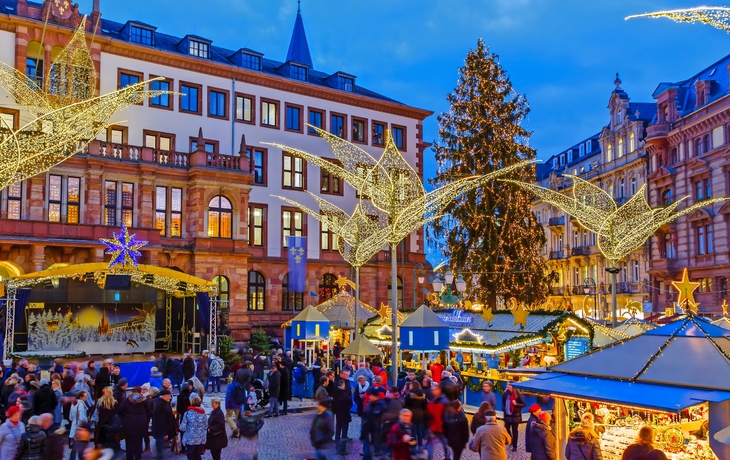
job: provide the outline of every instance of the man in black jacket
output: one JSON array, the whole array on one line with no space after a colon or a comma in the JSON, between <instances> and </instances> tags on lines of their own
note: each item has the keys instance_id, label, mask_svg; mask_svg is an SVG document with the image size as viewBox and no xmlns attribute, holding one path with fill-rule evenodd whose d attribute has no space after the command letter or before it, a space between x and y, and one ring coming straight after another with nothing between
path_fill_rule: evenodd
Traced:
<instances>
[{"instance_id":1,"label":"man in black jacket","mask_svg":"<svg viewBox=\"0 0 730 460\"><path fill-rule=\"evenodd\" d=\"M57 397L54 391L51 389L49 381L43 378L40 382L40 387L36 392L33 399L33 413L36 415L40 415L46 413L53 413L58 403Z\"/></svg>"},{"instance_id":2,"label":"man in black jacket","mask_svg":"<svg viewBox=\"0 0 730 460\"><path fill-rule=\"evenodd\" d=\"M44 413L39 417L42 428L46 435L44 454L46 460L62 460L64 457L64 452L66 433L65 429L61 428L59 424L54 423L53 415L49 413Z\"/></svg>"},{"instance_id":3,"label":"man in black jacket","mask_svg":"<svg viewBox=\"0 0 730 460\"><path fill-rule=\"evenodd\" d=\"M288 401L291 396L291 374L287 366L283 362L279 362L278 365L279 371L281 375L280 391L278 401L283 403L282 411L282 415L286 415L288 410Z\"/></svg>"},{"instance_id":4,"label":"man in black jacket","mask_svg":"<svg viewBox=\"0 0 730 460\"><path fill-rule=\"evenodd\" d=\"M152 434L156 442L157 459L160 460L163 458L163 452L166 441L175 438L177 434L177 424L174 417L170 403L171 399L171 394L169 390L163 388L156 399L153 411L152 426Z\"/></svg>"},{"instance_id":5,"label":"man in black jacket","mask_svg":"<svg viewBox=\"0 0 730 460\"><path fill-rule=\"evenodd\" d=\"M279 371L279 366L275 363L270 364L270 371L267 378L268 380L268 390L270 398L269 407L269 411L266 417L268 418L273 416L275 417L279 415L279 402L281 390L281 374Z\"/></svg>"},{"instance_id":6,"label":"man in black jacket","mask_svg":"<svg viewBox=\"0 0 730 460\"><path fill-rule=\"evenodd\" d=\"M126 398L126 393L128 382L126 378L121 378L118 383L113 390L113 396L117 403L117 407L120 407L122 403Z\"/></svg>"},{"instance_id":7,"label":"man in black jacket","mask_svg":"<svg viewBox=\"0 0 730 460\"><path fill-rule=\"evenodd\" d=\"M191 356L188 353L183 361L182 367L183 377L184 381L187 381L192 378L195 374L195 362Z\"/></svg>"}]
</instances>

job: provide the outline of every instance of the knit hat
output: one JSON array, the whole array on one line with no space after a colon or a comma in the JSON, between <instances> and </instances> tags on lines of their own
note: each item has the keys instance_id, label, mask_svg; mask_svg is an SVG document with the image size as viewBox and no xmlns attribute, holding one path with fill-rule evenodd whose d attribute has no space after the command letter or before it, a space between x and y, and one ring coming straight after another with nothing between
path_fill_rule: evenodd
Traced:
<instances>
[{"instance_id":1,"label":"knit hat","mask_svg":"<svg viewBox=\"0 0 730 460\"><path fill-rule=\"evenodd\" d=\"M537 404L535 403L530 406L528 411L531 413L534 413L541 410L541 407Z\"/></svg>"},{"instance_id":2,"label":"knit hat","mask_svg":"<svg viewBox=\"0 0 730 460\"><path fill-rule=\"evenodd\" d=\"M170 390L164 389L159 392L159 396L171 395L171 392L169 391Z\"/></svg>"},{"instance_id":3,"label":"knit hat","mask_svg":"<svg viewBox=\"0 0 730 460\"><path fill-rule=\"evenodd\" d=\"M6 412L6 417L10 417L16 413L20 412L20 408L17 406L11 406Z\"/></svg>"},{"instance_id":4,"label":"knit hat","mask_svg":"<svg viewBox=\"0 0 730 460\"><path fill-rule=\"evenodd\" d=\"M50 383L48 379L41 379L40 382L41 387L43 385L49 385Z\"/></svg>"},{"instance_id":5,"label":"knit hat","mask_svg":"<svg viewBox=\"0 0 730 460\"><path fill-rule=\"evenodd\" d=\"M497 416L496 411L492 410L488 410L490 411L485 411L485 417L490 418L488 417L494 418Z\"/></svg>"},{"instance_id":6,"label":"knit hat","mask_svg":"<svg viewBox=\"0 0 730 460\"><path fill-rule=\"evenodd\" d=\"M122 378L119 379L117 386L122 387L125 385L128 385L128 379L122 377Z\"/></svg>"}]
</instances>

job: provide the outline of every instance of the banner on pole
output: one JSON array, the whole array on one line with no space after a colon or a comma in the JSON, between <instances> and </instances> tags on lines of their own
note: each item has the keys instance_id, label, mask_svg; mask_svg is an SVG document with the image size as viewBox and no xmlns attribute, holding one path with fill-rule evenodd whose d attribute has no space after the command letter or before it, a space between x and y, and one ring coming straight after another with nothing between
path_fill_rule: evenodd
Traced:
<instances>
[{"instance_id":1,"label":"banner on pole","mask_svg":"<svg viewBox=\"0 0 730 460\"><path fill-rule=\"evenodd\" d=\"M287 236L288 252L288 266L289 270L288 277L288 288L289 292L300 292L302 293L306 291L306 266L307 258L306 237Z\"/></svg>"}]
</instances>

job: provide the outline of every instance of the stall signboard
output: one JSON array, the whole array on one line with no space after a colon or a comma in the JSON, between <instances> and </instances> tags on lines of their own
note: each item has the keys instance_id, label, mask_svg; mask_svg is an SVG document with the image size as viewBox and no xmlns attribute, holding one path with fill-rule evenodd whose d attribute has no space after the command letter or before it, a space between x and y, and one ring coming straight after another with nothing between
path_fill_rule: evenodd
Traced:
<instances>
[{"instance_id":1,"label":"stall signboard","mask_svg":"<svg viewBox=\"0 0 730 460\"><path fill-rule=\"evenodd\" d=\"M565 346L565 359L568 360L575 358L584 354L590 351L590 343L589 338L585 337L571 337L567 342Z\"/></svg>"},{"instance_id":2,"label":"stall signboard","mask_svg":"<svg viewBox=\"0 0 730 460\"><path fill-rule=\"evenodd\" d=\"M463 326L472 324L474 317L471 315L466 313L462 310L455 310L448 313L442 313L438 314L439 318L443 321L451 326L452 325Z\"/></svg>"}]
</instances>

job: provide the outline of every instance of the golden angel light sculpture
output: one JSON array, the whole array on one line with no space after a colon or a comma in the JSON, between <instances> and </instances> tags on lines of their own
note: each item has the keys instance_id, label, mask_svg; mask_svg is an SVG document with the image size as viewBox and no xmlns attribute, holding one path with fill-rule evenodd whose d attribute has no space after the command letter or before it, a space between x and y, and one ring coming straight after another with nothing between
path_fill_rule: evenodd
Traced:
<instances>
[{"instance_id":1,"label":"golden angel light sculpture","mask_svg":"<svg viewBox=\"0 0 730 460\"><path fill-rule=\"evenodd\" d=\"M67 45L53 62L41 85L10 65L0 62L0 87L6 90L34 119L17 130L10 126L3 126L0 135L0 188L44 172L80 151L101 132L109 126L111 118L119 109L142 102L146 98L168 92L145 90L150 81L141 82L95 98L97 77L92 57L86 42L84 19Z\"/></svg>"},{"instance_id":2,"label":"golden angel light sculpture","mask_svg":"<svg viewBox=\"0 0 730 460\"><path fill-rule=\"evenodd\" d=\"M645 18L643 17L654 18L667 18L676 22L699 23L710 25L725 32L730 33L730 8L725 7L705 6L691 8L662 11L628 16L624 19Z\"/></svg>"},{"instance_id":3,"label":"golden angel light sculpture","mask_svg":"<svg viewBox=\"0 0 730 460\"><path fill-rule=\"evenodd\" d=\"M630 254L641 245L662 226L695 210L728 199L722 198L705 200L686 207L680 211L676 211L679 205L689 197L682 198L663 208L651 208L645 197L646 184L622 206L618 206L611 195L602 189L576 176L564 175L573 181L572 197L534 184L507 180L521 186L542 199L574 217L582 227L596 234L598 249L609 261L610 267L606 269L612 276L613 319L615 324L617 313L615 276L620 270L616 267L616 263Z\"/></svg>"},{"instance_id":4,"label":"golden angel light sculpture","mask_svg":"<svg viewBox=\"0 0 730 460\"><path fill-rule=\"evenodd\" d=\"M377 232L357 241L351 238L352 233L346 232L340 236L354 248L355 253L364 258L368 253L373 255L382 250L384 243L391 245L392 280L397 279L396 266L397 259L396 250L398 243L423 225L438 217L445 206L455 198L515 169L528 165L531 161L521 162L490 174L460 179L427 193L419 175L404 158L394 143L390 131L386 131L384 152L378 160L360 148L339 137L310 125L328 142L335 157L342 165L336 164L326 158L280 144L268 143L321 168L333 176L341 178L355 189L361 197L361 206L368 206L367 212L374 211L378 225ZM397 321L393 321L392 362L397 362ZM391 299L393 315L397 314L397 303L396 283L391 283L392 289ZM319 206L323 207L323 200L318 199ZM305 208L290 200L286 200L304 209ZM323 214L328 214L325 204ZM312 215L311 211L304 210ZM331 223L328 219L328 228Z\"/></svg>"}]
</instances>

